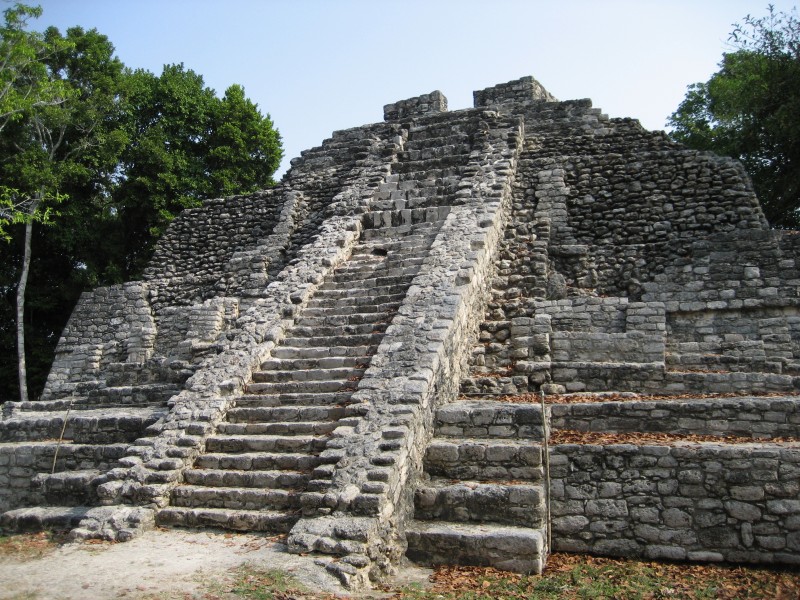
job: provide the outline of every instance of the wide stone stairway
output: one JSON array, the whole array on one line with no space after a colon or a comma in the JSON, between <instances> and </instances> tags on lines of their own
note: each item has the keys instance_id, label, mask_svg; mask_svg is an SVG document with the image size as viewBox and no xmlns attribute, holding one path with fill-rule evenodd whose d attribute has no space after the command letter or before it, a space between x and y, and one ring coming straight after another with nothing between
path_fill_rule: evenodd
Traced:
<instances>
[{"instance_id":1,"label":"wide stone stairway","mask_svg":"<svg viewBox=\"0 0 800 600\"><path fill-rule=\"evenodd\" d=\"M337 427L352 426L368 407L350 400L422 262L441 223L438 211L376 211L366 216L367 226L350 259L322 284L307 306L301 311L292 328L254 375L252 383L219 425L192 469L185 471L183 483L172 490L170 506L159 512L158 523L179 526L212 526L238 530L287 532L305 512L314 513L319 507L310 497L318 499L326 490L341 452L331 444L332 433Z\"/></svg>"},{"instance_id":2,"label":"wide stone stairway","mask_svg":"<svg viewBox=\"0 0 800 600\"><path fill-rule=\"evenodd\" d=\"M519 572L540 573L545 565L548 549L546 484L543 463L543 425L541 408L534 404L517 404L486 401L452 402L436 412L434 438L428 447L424 459L424 477L414 494L414 520L407 525L408 558L417 563L430 565L453 564L488 566Z\"/></svg>"}]
</instances>

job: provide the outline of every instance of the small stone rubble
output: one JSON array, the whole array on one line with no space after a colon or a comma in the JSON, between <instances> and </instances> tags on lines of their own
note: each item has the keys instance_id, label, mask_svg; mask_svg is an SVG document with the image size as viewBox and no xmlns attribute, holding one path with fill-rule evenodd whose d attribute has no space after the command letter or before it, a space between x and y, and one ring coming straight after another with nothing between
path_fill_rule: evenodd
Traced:
<instances>
[{"instance_id":1,"label":"small stone rubble","mask_svg":"<svg viewBox=\"0 0 800 600\"><path fill-rule=\"evenodd\" d=\"M425 564L460 563L539 573L552 550L671 559L800 565L800 449L779 439L800 437L800 236L769 229L746 174L737 162L682 147L628 119L610 119L587 100L558 101L528 77L474 93L475 108L449 112L441 91L386 105L383 122L341 131L297 158L279 186L250 195L215 200L180 214L159 243L142 280L85 292L63 333L42 400L4 403L0 427L0 525L5 529L70 528L74 537L126 540L155 525L285 532L290 552L315 554L320 564L353 590L389 574L404 557ZM550 433L571 430L601 434L666 434L740 436L750 443L552 444ZM603 401L548 404L547 394L606 394ZM681 395L681 400L627 398L633 393Z\"/></svg>"}]
</instances>

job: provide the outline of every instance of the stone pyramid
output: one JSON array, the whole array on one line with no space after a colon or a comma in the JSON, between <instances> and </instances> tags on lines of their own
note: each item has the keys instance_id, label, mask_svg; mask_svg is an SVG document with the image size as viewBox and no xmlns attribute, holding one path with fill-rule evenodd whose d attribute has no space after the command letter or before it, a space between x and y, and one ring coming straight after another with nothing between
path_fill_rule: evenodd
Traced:
<instances>
[{"instance_id":1,"label":"stone pyramid","mask_svg":"<svg viewBox=\"0 0 800 600\"><path fill-rule=\"evenodd\" d=\"M277 187L250 195L215 200L183 212L165 233L142 280L85 292L63 333L42 399L29 403L6 402L0 426L0 523L8 530L48 527L70 528L74 536L125 540L154 525L285 533L290 552L315 552L344 583L355 588L389 573L404 556L425 564L463 563L540 573L551 550L654 558L800 564L800 416L800 235L770 229L742 166L733 160L685 148L629 119L610 119L587 100L558 102L532 77L474 92L474 108L450 112L440 91L385 106L383 122L336 132L320 146L303 152ZM718 442L634 443L552 443L551 436L565 430L718 436Z\"/></svg>"}]
</instances>

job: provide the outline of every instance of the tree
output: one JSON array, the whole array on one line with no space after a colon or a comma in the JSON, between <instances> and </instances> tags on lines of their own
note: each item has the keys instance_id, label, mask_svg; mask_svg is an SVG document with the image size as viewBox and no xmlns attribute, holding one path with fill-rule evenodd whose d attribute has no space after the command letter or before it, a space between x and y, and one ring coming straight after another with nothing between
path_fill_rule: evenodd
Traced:
<instances>
[{"instance_id":1,"label":"tree","mask_svg":"<svg viewBox=\"0 0 800 600\"><path fill-rule=\"evenodd\" d=\"M7 12L0 45L0 86L12 81L6 92L0 91L0 184L0 234L7 242L0 241L0 399L11 397L23 378L11 364L15 345L23 358L27 357L27 376L33 397L42 389L59 335L83 289L139 277L159 236L183 208L199 205L206 198L247 192L274 184L272 176L282 157L280 136L268 115L264 118L239 85L230 87L222 99L204 85L202 77L181 65L167 65L161 75L127 69L114 55L113 44L98 31L69 28L63 36L55 27L39 33L26 30L27 19L41 15L41 10L18 5ZM15 63L4 58L14 55L24 57ZM21 302L16 301L24 278ZM25 339L16 344L21 330ZM49 227L36 225L46 219ZM33 53L23 42L36 47Z\"/></svg>"},{"instance_id":2,"label":"tree","mask_svg":"<svg viewBox=\"0 0 800 600\"><path fill-rule=\"evenodd\" d=\"M198 206L206 199L253 191L274 185L272 177L283 155L280 136L269 116L262 116L256 105L246 98L242 86L232 85L221 100L205 85L201 76L181 64L165 66L159 78L147 71L138 70L131 74L127 83L126 116L130 142L122 156L121 165L123 176L112 196L124 229L119 236L124 242L124 264L117 265L124 280L138 276L152 253L155 243L174 217L184 209Z\"/></svg>"},{"instance_id":3,"label":"tree","mask_svg":"<svg viewBox=\"0 0 800 600\"><path fill-rule=\"evenodd\" d=\"M684 100L668 121L673 139L695 149L709 150L741 160L752 179L768 220L775 227L800 227L800 120L797 116L800 112L800 23L795 14L778 13L769 5L767 16L760 18L746 16L742 24L735 24L729 39L734 51L724 54L719 69L707 82L691 85Z\"/></svg>"},{"instance_id":4,"label":"tree","mask_svg":"<svg viewBox=\"0 0 800 600\"><path fill-rule=\"evenodd\" d=\"M245 97L245 89L237 84L227 89L221 102L217 103L212 115L212 125L205 159L208 172L210 188L207 193L212 196L222 196L253 191L273 184L272 175L277 169L282 158L281 139L269 116L263 117L255 104Z\"/></svg>"},{"instance_id":5,"label":"tree","mask_svg":"<svg viewBox=\"0 0 800 600\"><path fill-rule=\"evenodd\" d=\"M51 164L56 150L61 146L67 119L62 117L66 103L74 96L69 85L61 81L47 69L45 62L55 54L67 49L62 40L48 40L46 36L25 30L28 18L40 16L42 10L17 4L4 12L5 23L1 30L0 59L0 132L12 124L22 123L29 133L29 139L21 135L13 140L17 156L29 155L32 160L19 165L18 179L27 180L20 188L2 187L0 203L0 234L7 238L5 228L12 224L25 224L24 251L16 294L17 359L20 401L28 401L24 324L24 309L31 255L31 242L34 221L47 222L49 215L48 199L60 197L49 191L52 180Z\"/></svg>"},{"instance_id":6,"label":"tree","mask_svg":"<svg viewBox=\"0 0 800 600\"><path fill-rule=\"evenodd\" d=\"M3 11L4 23L0 30L0 133L8 122L21 118L33 109L60 103L63 97L63 89L58 82L53 82L47 77L44 59L55 49L47 45L41 35L26 30L29 20L41 16L41 8L17 4Z\"/></svg>"}]
</instances>

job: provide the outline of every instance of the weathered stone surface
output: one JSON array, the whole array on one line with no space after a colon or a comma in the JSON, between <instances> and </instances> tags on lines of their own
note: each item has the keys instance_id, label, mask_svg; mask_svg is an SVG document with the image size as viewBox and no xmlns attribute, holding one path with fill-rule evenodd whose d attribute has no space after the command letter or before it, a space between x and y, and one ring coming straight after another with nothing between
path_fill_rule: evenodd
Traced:
<instances>
[{"instance_id":1,"label":"weathered stone surface","mask_svg":"<svg viewBox=\"0 0 800 600\"><path fill-rule=\"evenodd\" d=\"M296 159L278 187L246 196L213 200L179 215L160 242L142 280L86 292L64 331L42 401L4 404L0 430L0 511L14 527L70 526L77 536L125 540L157 521L166 525L288 532L290 550L331 555L326 568L353 588L392 571L408 545L410 557L432 563L461 562L540 573L550 549L655 558L799 564L800 466L797 448L773 443L776 438L800 437L797 392L800 387L800 236L769 229L741 164L687 149L629 119L610 119L587 100L558 101L530 77L475 92L473 109L450 112L441 91L388 104L382 122L340 131ZM545 446L551 428L606 432L653 432L747 436L754 442L746 446ZM569 392L736 393L750 396L681 401L600 402L539 407L540 395ZM785 397L754 397L755 392L783 393Z\"/></svg>"}]
</instances>

